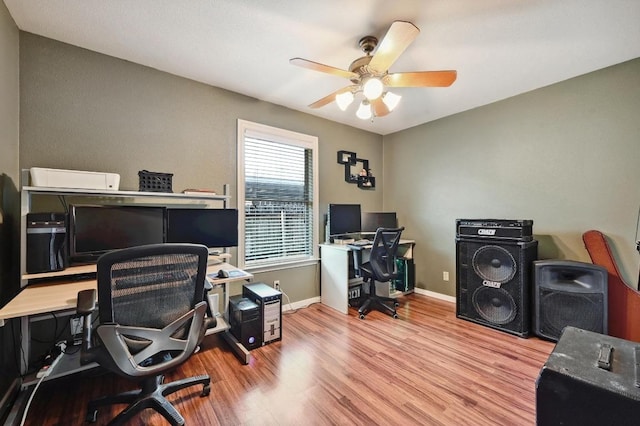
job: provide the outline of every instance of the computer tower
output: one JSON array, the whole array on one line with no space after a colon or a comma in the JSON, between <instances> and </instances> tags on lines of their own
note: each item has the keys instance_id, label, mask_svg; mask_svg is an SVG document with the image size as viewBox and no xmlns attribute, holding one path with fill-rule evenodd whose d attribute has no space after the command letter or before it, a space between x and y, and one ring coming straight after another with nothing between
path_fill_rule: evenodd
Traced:
<instances>
[{"instance_id":1,"label":"computer tower","mask_svg":"<svg viewBox=\"0 0 640 426\"><path fill-rule=\"evenodd\" d=\"M27 273L40 273L64 270L68 265L67 242L67 225L66 214L62 213L28 213L26 219L26 269Z\"/></svg>"},{"instance_id":2,"label":"computer tower","mask_svg":"<svg viewBox=\"0 0 640 426\"><path fill-rule=\"evenodd\" d=\"M397 258L396 263L398 270L398 275L394 282L395 289L404 293L414 290L415 280L415 267L413 259Z\"/></svg>"},{"instance_id":3,"label":"computer tower","mask_svg":"<svg viewBox=\"0 0 640 426\"><path fill-rule=\"evenodd\" d=\"M282 293L263 283L255 283L253 284L245 284L243 287L243 296L251 300L259 306L260 318L262 333L262 345L264 345L281 340L282 299Z\"/></svg>"},{"instance_id":4,"label":"computer tower","mask_svg":"<svg viewBox=\"0 0 640 426\"><path fill-rule=\"evenodd\" d=\"M262 326L260 318L260 311L258 305L252 301L244 297L237 295L229 298L229 313L230 331L243 346L248 350L254 349L262 345Z\"/></svg>"}]
</instances>

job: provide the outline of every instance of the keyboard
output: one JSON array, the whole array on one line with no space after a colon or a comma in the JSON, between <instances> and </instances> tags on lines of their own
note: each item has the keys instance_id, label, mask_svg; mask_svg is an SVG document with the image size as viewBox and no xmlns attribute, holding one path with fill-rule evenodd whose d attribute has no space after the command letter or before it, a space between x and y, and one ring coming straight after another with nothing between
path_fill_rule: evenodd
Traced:
<instances>
[{"instance_id":1,"label":"keyboard","mask_svg":"<svg viewBox=\"0 0 640 426\"><path fill-rule=\"evenodd\" d=\"M363 246L370 245L372 242L370 240L366 239L361 239L356 241L350 244L354 245L359 246Z\"/></svg>"}]
</instances>

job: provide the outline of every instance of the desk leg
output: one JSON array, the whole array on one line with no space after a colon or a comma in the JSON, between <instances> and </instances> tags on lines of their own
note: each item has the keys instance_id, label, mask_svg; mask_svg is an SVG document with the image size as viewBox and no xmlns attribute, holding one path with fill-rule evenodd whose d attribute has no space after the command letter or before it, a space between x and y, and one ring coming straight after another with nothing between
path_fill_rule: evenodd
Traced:
<instances>
[{"instance_id":1,"label":"desk leg","mask_svg":"<svg viewBox=\"0 0 640 426\"><path fill-rule=\"evenodd\" d=\"M251 355L247 349L232 335L228 329L222 333L223 337L231 347L234 352L240 361L245 365L249 364L251 359Z\"/></svg>"},{"instance_id":2,"label":"desk leg","mask_svg":"<svg viewBox=\"0 0 640 426\"><path fill-rule=\"evenodd\" d=\"M20 349L20 371L21 375L26 375L28 370L30 353L30 322L28 316L24 316L20 318L20 330L21 334Z\"/></svg>"}]
</instances>

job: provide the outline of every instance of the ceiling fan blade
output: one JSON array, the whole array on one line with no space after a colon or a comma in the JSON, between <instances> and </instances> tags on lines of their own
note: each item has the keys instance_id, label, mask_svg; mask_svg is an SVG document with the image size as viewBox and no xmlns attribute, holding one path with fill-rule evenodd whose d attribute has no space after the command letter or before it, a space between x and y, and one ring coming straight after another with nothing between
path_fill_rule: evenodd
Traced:
<instances>
[{"instance_id":1,"label":"ceiling fan blade","mask_svg":"<svg viewBox=\"0 0 640 426\"><path fill-rule=\"evenodd\" d=\"M415 72L393 73L384 77L383 82L386 86L393 87L448 87L457 79L457 71L453 70L447 70L443 71L427 71Z\"/></svg>"},{"instance_id":2,"label":"ceiling fan blade","mask_svg":"<svg viewBox=\"0 0 640 426\"><path fill-rule=\"evenodd\" d=\"M350 91L354 90L354 88L358 86L352 85L345 87L334 92L328 95L309 105L310 108L319 108L324 106L334 101L337 95Z\"/></svg>"},{"instance_id":3,"label":"ceiling fan blade","mask_svg":"<svg viewBox=\"0 0 640 426\"><path fill-rule=\"evenodd\" d=\"M293 58L289 60L290 64L309 69L342 77L350 79L352 78L359 77L356 73L315 62L301 58Z\"/></svg>"},{"instance_id":4,"label":"ceiling fan blade","mask_svg":"<svg viewBox=\"0 0 640 426\"><path fill-rule=\"evenodd\" d=\"M375 117L381 117L386 115L390 112L388 108L384 103L381 96L379 98L372 100L371 103L374 113Z\"/></svg>"},{"instance_id":5,"label":"ceiling fan blade","mask_svg":"<svg viewBox=\"0 0 640 426\"><path fill-rule=\"evenodd\" d=\"M420 30L416 26L409 22L403 21L394 21L381 42L378 46L376 51L368 66L377 72L382 73L388 70L391 66L418 35Z\"/></svg>"}]
</instances>

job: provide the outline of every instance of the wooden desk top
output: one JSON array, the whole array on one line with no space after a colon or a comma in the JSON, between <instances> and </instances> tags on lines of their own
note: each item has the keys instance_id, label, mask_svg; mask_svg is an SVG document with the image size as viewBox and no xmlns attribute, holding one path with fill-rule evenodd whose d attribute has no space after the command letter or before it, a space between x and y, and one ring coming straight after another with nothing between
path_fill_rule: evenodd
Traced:
<instances>
[{"instance_id":1,"label":"wooden desk top","mask_svg":"<svg viewBox=\"0 0 640 426\"><path fill-rule=\"evenodd\" d=\"M0 319L8 319L38 314L75 309L77 301L77 293L82 290L97 288L97 283L95 279L83 280L74 280L69 277L63 277L59 281L35 284L31 284L26 287L6 305L0 311ZM208 266L207 274L216 274L220 269L231 270L238 270L235 266L228 263L219 263ZM210 280L214 285L233 281L249 279L254 275L245 272L242 276Z\"/></svg>"}]
</instances>

